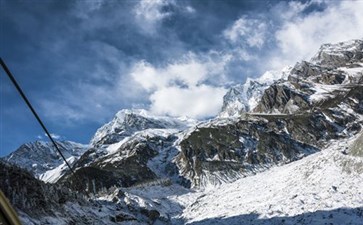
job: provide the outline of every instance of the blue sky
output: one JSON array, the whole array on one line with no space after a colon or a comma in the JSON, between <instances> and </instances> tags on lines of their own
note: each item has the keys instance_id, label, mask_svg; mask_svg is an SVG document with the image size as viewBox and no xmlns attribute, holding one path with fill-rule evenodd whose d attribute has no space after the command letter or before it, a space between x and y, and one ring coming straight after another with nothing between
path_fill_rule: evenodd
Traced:
<instances>
[{"instance_id":1,"label":"blue sky","mask_svg":"<svg viewBox=\"0 0 363 225\"><path fill-rule=\"evenodd\" d=\"M201 119L213 116L220 110L224 93L231 85L244 82L247 77L257 77L269 70L279 70L300 60L312 57L322 43L334 42L363 37L363 1L336 1L322 0L300 1L254 1L160 0L123 1L109 0L82 0L66 1L44 0L0 0L0 42L0 53L49 129L59 139L87 143L98 127L109 121L118 110L125 108L145 108L156 114L176 116L188 116ZM47 138L3 72L1 70L1 111L0 156L6 155L23 143Z\"/></svg>"}]
</instances>

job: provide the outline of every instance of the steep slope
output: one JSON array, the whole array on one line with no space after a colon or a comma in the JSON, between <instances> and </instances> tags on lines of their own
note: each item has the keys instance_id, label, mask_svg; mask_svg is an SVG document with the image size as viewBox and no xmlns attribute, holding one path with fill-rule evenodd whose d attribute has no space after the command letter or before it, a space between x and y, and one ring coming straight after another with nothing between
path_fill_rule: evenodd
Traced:
<instances>
[{"instance_id":1,"label":"steep slope","mask_svg":"<svg viewBox=\"0 0 363 225\"><path fill-rule=\"evenodd\" d=\"M9 155L3 158L3 160L9 163L14 164L34 174L35 177L48 182L55 182L59 177L62 174L68 169L65 164L63 160L54 147L52 143L48 142L40 141L36 141L30 143L24 144L15 151ZM87 150L88 146L86 145L68 141L57 141L58 146L69 163L71 164L75 161Z\"/></svg>"},{"instance_id":2,"label":"steep slope","mask_svg":"<svg viewBox=\"0 0 363 225\"><path fill-rule=\"evenodd\" d=\"M76 171L75 175L69 173L65 176L61 178L60 182L71 184L80 179L87 185L82 187L84 191L96 192L102 189L114 186L123 187L128 187L142 183L160 179L169 179L175 182L183 182L183 179L178 176L178 171L173 159L178 153L174 145L178 135L181 131L194 124L195 120L166 117L154 116L144 110L122 110L117 113L112 121L99 129L95 135L91 142L91 148L86 151L74 166Z\"/></svg>"},{"instance_id":3,"label":"steep slope","mask_svg":"<svg viewBox=\"0 0 363 225\"><path fill-rule=\"evenodd\" d=\"M361 225L363 220L363 159L341 153L357 139L357 138L353 136L347 139L332 142L326 149L295 162L285 165L275 167L267 171L241 179L235 182L223 185L217 188L189 195L182 195L177 197L179 202L195 201L188 204L182 214L181 224L222 224L231 225L244 224L267 225L290 224L312 225L325 224L338 225L342 224Z\"/></svg>"},{"instance_id":4,"label":"steep slope","mask_svg":"<svg viewBox=\"0 0 363 225\"><path fill-rule=\"evenodd\" d=\"M345 138L360 131L363 123L363 66L362 41L358 40L334 45L324 45L314 59L310 62L297 63L288 74L287 80L280 79L271 84L264 92L259 102L252 113L242 113L239 117L223 120L219 118L199 125L188 132L180 143L180 153L176 160L182 175L192 182L192 186L201 187L218 184L236 179L268 168L275 164L281 164L293 161L320 150L329 140ZM332 66L338 61L337 66ZM329 61L330 57L334 61Z\"/></svg>"}]
</instances>

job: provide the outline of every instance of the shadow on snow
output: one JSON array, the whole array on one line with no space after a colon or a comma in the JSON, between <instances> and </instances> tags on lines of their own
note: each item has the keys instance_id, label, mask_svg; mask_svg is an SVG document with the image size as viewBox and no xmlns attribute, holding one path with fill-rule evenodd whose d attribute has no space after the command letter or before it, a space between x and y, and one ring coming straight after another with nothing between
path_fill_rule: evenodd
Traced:
<instances>
[{"instance_id":1,"label":"shadow on snow","mask_svg":"<svg viewBox=\"0 0 363 225\"><path fill-rule=\"evenodd\" d=\"M326 211L307 212L299 215L267 218L259 218L260 214L251 214L241 215L230 217L211 218L198 221L194 222L186 223L182 221L176 221L176 224L201 225L363 225L363 207L356 208L340 208L332 210Z\"/></svg>"}]
</instances>

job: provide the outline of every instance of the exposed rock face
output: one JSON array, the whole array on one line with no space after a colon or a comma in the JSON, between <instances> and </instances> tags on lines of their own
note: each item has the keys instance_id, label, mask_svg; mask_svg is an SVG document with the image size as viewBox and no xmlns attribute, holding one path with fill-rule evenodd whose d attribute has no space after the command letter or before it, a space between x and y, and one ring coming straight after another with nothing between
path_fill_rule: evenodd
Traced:
<instances>
[{"instance_id":1,"label":"exposed rock face","mask_svg":"<svg viewBox=\"0 0 363 225\"><path fill-rule=\"evenodd\" d=\"M353 40L351 41L343 42L336 44L326 44L322 45L317 54L313 57L312 61L318 64L333 67L337 67L344 66L348 64L355 63L361 61L363 57L363 40Z\"/></svg>"},{"instance_id":2,"label":"exposed rock face","mask_svg":"<svg viewBox=\"0 0 363 225\"><path fill-rule=\"evenodd\" d=\"M228 122L224 124L201 126L194 130L185 138L180 142L181 152L177 158L178 165L183 175L189 178L194 186L199 187L218 184L222 182L235 180L240 177L263 170L273 165L287 163L301 158L317 151L323 146L326 140L343 137L340 127L335 123L328 122L322 112L290 115L273 115L261 114L249 115L234 122ZM358 132L359 128L353 132Z\"/></svg>"},{"instance_id":3,"label":"exposed rock face","mask_svg":"<svg viewBox=\"0 0 363 225\"><path fill-rule=\"evenodd\" d=\"M258 105L254 110L255 112L276 113L294 113L299 110L306 110L310 108L307 96L304 95L284 85L274 84L269 87L265 92L261 99L260 103Z\"/></svg>"},{"instance_id":4,"label":"exposed rock face","mask_svg":"<svg viewBox=\"0 0 363 225\"><path fill-rule=\"evenodd\" d=\"M79 180L88 185L80 187L75 186L78 190L87 191L92 193L96 193L100 190L114 186L124 187L128 187L145 182L166 177L171 178L178 175L177 169L172 160L178 152L173 145L177 137L172 133L176 130L169 130L169 134L166 130L156 130L158 129L139 132L129 138L112 152L102 151L103 152L99 157L93 158L89 156L97 154L97 149L93 148L86 152L75 165L76 171L76 175L70 174L62 178L61 182L69 182L74 183Z\"/></svg>"},{"instance_id":5,"label":"exposed rock face","mask_svg":"<svg viewBox=\"0 0 363 225\"><path fill-rule=\"evenodd\" d=\"M158 116L154 116L143 110L122 110L116 114L113 120L99 129L94 136L91 142L91 146L74 165L75 175L70 173L63 177L59 182L69 184L72 188L93 193L115 186L122 187L127 187L154 180L167 178L175 181L182 182L178 175L178 171L176 165L172 161L178 152L174 145L177 133L194 123L194 120ZM76 180L80 180L87 185L80 187L74 184Z\"/></svg>"},{"instance_id":6,"label":"exposed rock face","mask_svg":"<svg viewBox=\"0 0 363 225\"><path fill-rule=\"evenodd\" d=\"M69 181L77 182L77 180L81 180L82 183L87 185L82 187L84 190L95 193L104 188L109 188L113 186L128 187L139 182L153 179L157 177L146 165L149 159L150 159L158 154L158 152L152 144L145 141L136 140L128 142L121 146L117 152L98 159L85 166L79 167L76 171L76 175L71 175L71 178L68 178Z\"/></svg>"},{"instance_id":7,"label":"exposed rock face","mask_svg":"<svg viewBox=\"0 0 363 225\"><path fill-rule=\"evenodd\" d=\"M291 69L290 67L286 67L280 72L269 71L265 73L260 77L256 79L252 79L248 78L244 84L239 84L232 87L229 90L223 98L223 104L221 112L218 116L223 118L232 117L237 117L245 112L249 112L255 108L264 92L273 82L280 79L285 80Z\"/></svg>"}]
</instances>

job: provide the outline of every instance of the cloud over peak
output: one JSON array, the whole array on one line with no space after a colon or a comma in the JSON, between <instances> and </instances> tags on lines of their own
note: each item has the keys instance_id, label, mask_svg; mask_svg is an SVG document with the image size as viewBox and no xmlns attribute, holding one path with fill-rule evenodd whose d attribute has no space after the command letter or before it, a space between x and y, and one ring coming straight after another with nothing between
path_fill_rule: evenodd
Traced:
<instances>
[{"instance_id":1,"label":"cloud over peak","mask_svg":"<svg viewBox=\"0 0 363 225\"><path fill-rule=\"evenodd\" d=\"M149 63L142 61L136 63L131 72L130 75L138 84L150 94L149 100L151 101L150 110L157 114L166 114L176 116L189 116L199 118L207 117L217 114L222 104L222 100L226 90L222 87L224 76L224 68L228 62L229 57L221 57L225 60L218 59L218 61L210 57L199 57L194 54L190 53L178 60L170 63L163 67L155 67ZM220 80L220 83L215 82Z\"/></svg>"}]
</instances>

